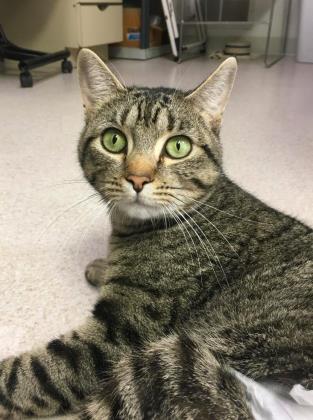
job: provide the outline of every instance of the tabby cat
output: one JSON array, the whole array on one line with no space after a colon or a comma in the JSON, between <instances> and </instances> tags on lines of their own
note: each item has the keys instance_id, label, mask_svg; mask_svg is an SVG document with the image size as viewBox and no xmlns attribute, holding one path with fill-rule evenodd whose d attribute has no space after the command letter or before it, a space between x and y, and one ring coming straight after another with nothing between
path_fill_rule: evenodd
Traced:
<instances>
[{"instance_id":1,"label":"tabby cat","mask_svg":"<svg viewBox=\"0 0 313 420\"><path fill-rule=\"evenodd\" d=\"M221 118L233 84L237 67L235 58L229 58L206 80L192 92L163 88L125 87L92 51L84 49L79 53L78 68L86 119L78 149L80 162L86 178L108 205L112 224L109 253L106 259L96 261L87 267L86 278L99 287L100 297L85 325L48 343L45 347L2 361L0 365L0 418L48 416L72 412L84 419L100 420L197 419L228 420L253 418L246 387L238 378L238 372L260 382L267 380L289 388L300 383L307 389L313 389L313 235L311 229L298 221L270 208L229 180L223 172L221 143L219 137Z\"/></svg>"}]
</instances>

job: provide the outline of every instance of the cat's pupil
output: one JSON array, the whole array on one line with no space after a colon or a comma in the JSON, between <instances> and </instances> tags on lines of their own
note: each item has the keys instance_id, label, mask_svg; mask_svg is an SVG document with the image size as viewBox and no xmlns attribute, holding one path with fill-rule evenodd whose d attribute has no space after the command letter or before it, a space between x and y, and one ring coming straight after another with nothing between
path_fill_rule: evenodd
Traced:
<instances>
[{"instance_id":1,"label":"cat's pupil","mask_svg":"<svg viewBox=\"0 0 313 420\"><path fill-rule=\"evenodd\" d=\"M181 146L180 141L177 141L176 146L177 150L179 151Z\"/></svg>"},{"instance_id":2,"label":"cat's pupil","mask_svg":"<svg viewBox=\"0 0 313 420\"><path fill-rule=\"evenodd\" d=\"M117 135L115 133L112 138L112 142L114 146L115 145L118 139Z\"/></svg>"}]
</instances>

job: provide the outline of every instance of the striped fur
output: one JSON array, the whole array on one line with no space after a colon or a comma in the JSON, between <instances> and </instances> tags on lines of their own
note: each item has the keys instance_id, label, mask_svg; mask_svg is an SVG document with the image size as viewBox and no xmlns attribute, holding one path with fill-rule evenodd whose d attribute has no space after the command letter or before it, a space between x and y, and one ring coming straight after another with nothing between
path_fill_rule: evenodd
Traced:
<instances>
[{"instance_id":1,"label":"striped fur","mask_svg":"<svg viewBox=\"0 0 313 420\"><path fill-rule=\"evenodd\" d=\"M93 420L118 419L140 420L145 419L171 419L175 420L190 419L216 420L221 419L251 419L251 414L245 402L245 390L223 364L219 363L210 350L210 346L202 335L181 333L170 336L141 350L133 352L128 356L123 358L116 366L111 378L98 393L91 403L86 406L85 413L88 418Z\"/></svg>"},{"instance_id":2,"label":"striped fur","mask_svg":"<svg viewBox=\"0 0 313 420\"><path fill-rule=\"evenodd\" d=\"M224 175L221 166L221 148L218 136L216 108L223 112L225 94L218 102L218 94L229 79L227 70L222 85L214 72L215 91L209 80L197 89L201 96L168 89L126 88L115 80L92 54L90 72L96 82L92 83L80 73L86 109L86 124L79 143L79 158L86 177L104 199L115 204L111 217L113 227L108 257L88 266L87 279L99 287L100 297L85 325L48 343L45 347L0 362L0 418L48 416L72 412L87 420L210 419L218 420L251 419L244 388L232 373L232 369L258 381L268 380L281 383L288 387L300 382L308 389L313 389L313 331L312 327L313 271L313 233L309 227L268 207L233 183ZM134 159L148 159L155 172L155 178L144 190L150 191L150 199L154 204L152 217L135 218L141 207L135 209L132 217L129 212L133 204L121 205L126 194L125 175ZM122 129L130 142L125 156L111 156L102 150L99 137L108 125ZM182 132L193 140L193 152L186 158L173 163L164 154L163 141ZM205 117L202 89L208 89L215 99L216 109L210 104L210 112ZM97 95L98 84L107 96L102 102Z\"/></svg>"}]
</instances>

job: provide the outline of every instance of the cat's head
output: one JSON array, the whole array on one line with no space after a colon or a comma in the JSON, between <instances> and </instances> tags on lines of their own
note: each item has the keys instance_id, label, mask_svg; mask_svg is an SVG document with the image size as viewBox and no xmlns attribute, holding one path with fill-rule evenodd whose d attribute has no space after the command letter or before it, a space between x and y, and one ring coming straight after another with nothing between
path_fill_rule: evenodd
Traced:
<instances>
[{"instance_id":1,"label":"cat's head","mask_svg":"<svg viewBox=\"0 0 313 420\"><path fill-rule=\"evenodd\" d=\"M221 172L221 160L222 152L219 137L221 118L234 82L237 66L235 58L230 58L223 62L216 71L193 91L187 92L164 88L152 88L126 87L92 51L83 49L78 56L78 72L86 114L86 125L79 142L79 158L86 177L103 198L117 211L131 219L147 219L161 216L176 209L183 211L193 206L206 194Z\"/></svg>"}]
</instances>

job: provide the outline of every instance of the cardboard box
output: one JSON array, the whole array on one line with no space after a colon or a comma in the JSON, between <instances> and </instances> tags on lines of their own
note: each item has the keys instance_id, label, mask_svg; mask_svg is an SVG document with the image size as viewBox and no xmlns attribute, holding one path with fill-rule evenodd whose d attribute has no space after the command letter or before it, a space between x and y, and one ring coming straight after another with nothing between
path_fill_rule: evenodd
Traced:
<instances>
[{"instance_id":1,"label":"cardboard box","mask_svg":"<svg viewBox=\"0 0 313 420\"><path fill-rule=\"evenodd\" d=\"M123 10L123 41L117 45L119 46L128 47L140 48L141 26L141 8L124 7ZM162 45L162 41L164 33L164 28L154 25L150 25L150 47L158 46Z\"/></svg>"}]
</instances>

